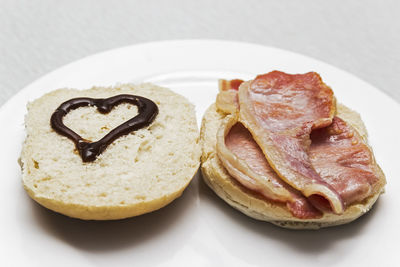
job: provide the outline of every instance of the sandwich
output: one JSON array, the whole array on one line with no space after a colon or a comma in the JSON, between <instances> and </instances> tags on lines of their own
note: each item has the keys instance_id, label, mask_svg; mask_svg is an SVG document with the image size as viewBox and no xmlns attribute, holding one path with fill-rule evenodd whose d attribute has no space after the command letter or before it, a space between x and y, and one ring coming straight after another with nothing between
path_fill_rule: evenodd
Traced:
<instances>
[{"instance_id":1,"label":"sandwich","mask_svg":"<svg viewBox=\"0 0 400 267\"><path fill-rule=\"evenodd\" d=\"M201 168L204 180L215 193L233 207L253 218L269 222L282 227L294 229L315 229L349 223L368 211L383 192L386 182L384 174L376 162L372 149L368 143L367 131L358 113L343 105L337 103L332 89L324 83L318 73L290 74L278 71L273 71L246 82L239 80L221 80L216 102L209 107L203 118L200 136L202 145Z\"/></svg>"}]
</instances>

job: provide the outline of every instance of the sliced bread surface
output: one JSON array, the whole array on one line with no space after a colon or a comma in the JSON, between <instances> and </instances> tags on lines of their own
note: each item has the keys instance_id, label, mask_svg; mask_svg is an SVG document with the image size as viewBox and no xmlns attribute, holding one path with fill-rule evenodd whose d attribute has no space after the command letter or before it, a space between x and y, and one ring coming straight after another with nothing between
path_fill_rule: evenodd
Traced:
<instances>
[{"instance_id":1,"label":"sliced bread surface","mask_svg":"<svg viewBox=\"0 0 400 267\"><path fill-rule=\"evenodd\" d=\"M45 207L68 216L82 219L103 220L127 218L156 210L166 205L176 198L180 196L198 169L200 153L199 136L196 120L194 106L183 97L168 89L149 84L135 85L124 84L113 87L94 87L88 90L60 89L47 94L28 104L28 112L25 119L26 135L20 158L23 184L30 197ZM79 97L106 98L120 94L131 94L148 98L157 104L159 112L154 121L148 126L116 139L92 162L83 162L72 141L54 131L50 124L50 116L62 102ZM64 124L86 139L96 142L111 130L137 114L137 108L133 105L124 103L114 107L110 113L102 114L94 107L83 107L70 111L63 119Z\"/></svg>"}]
</instances>

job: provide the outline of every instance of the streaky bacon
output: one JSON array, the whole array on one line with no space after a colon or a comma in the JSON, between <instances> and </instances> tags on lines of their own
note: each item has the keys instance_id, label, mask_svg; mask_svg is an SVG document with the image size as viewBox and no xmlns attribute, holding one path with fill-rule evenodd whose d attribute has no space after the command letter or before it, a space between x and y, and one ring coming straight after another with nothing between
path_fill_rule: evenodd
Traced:
<instances>
[{"instance_id":1,"label":"streaky bacon","mask_svg":"<svg viewBox=\"0 0 400 267\"><path fill-rule=\"evenodd\" d=\"M304 74L290 75L276 70L267 74L257 76L251 83L245 83L240 86L238 95L239 99L240 113L239 121L249 130L263 152L270 165L280 177L287 183L315 202L321 202L320 198L326 200L334 213L339 214L344 211L344 206L341 198L335 189L323 180L313 167L308 153L311 143L310 136L311 130L329 126L336 111L336 105L332 90L325 84L317 73L312 72Z\"/></svg>"},{"instance_id":2,"label":"streaky bacon","mask_svg":"<svg viewBox=\"0 0 400 267\"><path fill-rule=\"evenodd\" d=\"M380 188L378 173L381 172L375 161L372 151L354 128L338 117L334 117L331 125L325 128L316 130L311 133L311 139L312 141L309 153L311 160L313 166L319 175L340 194L345 206L361 201L370 196L376 193L377 188Z\"/></svg>"},{"instance_id":3,"label":"streaky bacon","mask_svg":"<svg viewBox=\"0 0 400 267\"><path fill-rule=\"evenodd\" d=\"M263 153L247 129L242 124L237 122L236 116L227 116L221 124L217 136L217 154L226 169L240 184L249 189L259 193L268 199L276 202L285 203L288 209L295 217L303 219L318 218L322 216L321 212L312 206L302 194L284 182L274 171L270 166Z\"/></svg>"},{"instance_id":4,"label":"streaky bacon","mask_svg":"<svg viewBox=\"0 0 400 267\"><path fill-rule=\"evenodd\" d=\"M216 99L216 105L218 109L226 113L234 113L238 111L239 107L238 96L237 92L239 87L243 82L243 80L238 79L230 80L226 80L220 79L219 82L219 92Z\"/></svg>"},{"instance_id":5,"label":"streaky bacon","mask_svg":"<svg viewBox=\"0 0 400 267\"><path fill-rule=\"evenodd\" d=\"M236 92L239 88L239 87L244 81L240 79L236 79L230 80L220 79L219 82L219 88L220 92L223 91L232 90L236 90Z\"/></svg>"}]
</instances>

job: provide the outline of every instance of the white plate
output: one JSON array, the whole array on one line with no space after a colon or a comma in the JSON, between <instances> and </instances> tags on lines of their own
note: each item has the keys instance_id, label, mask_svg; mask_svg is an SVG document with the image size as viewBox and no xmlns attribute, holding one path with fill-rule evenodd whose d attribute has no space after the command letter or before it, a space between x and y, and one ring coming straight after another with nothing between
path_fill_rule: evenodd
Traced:
<instances>
[{"instance_id":1,"label":"white plate","mask_svg":"<svg viewBox=\"0 0 400 267\"><path fill-rule=\"evenodd\" d=\"M398 250L400 214L398 204L400 200L400 165L397 160L400 149L398 138L399 126L392 117L400 114L399 105L374 87L347 73L319 61L300 55L278 49L245 43L204 40L186 40L149 43L126 47L91 56L63 67L32 83L7 102L0 111L2 150L0 154L1 171L0 208L2 215L0 226L1 261L5 261L8 265L31 266L157 266L202 266L207 265L258 266L357 266L362 265L375 266L382 265L383 261L392 266L399 264ZM184 95L196 105L199 122L207 106L213 102L217 91L217 78L237 78L248 79L258 73L264 73L276 69L296 74L314 70L321 74L325 82L333 88L339 101L360 112L367 126L376 157L387 177L388 183L386 192L377 203L371 212L349 225L316 231L291 231L251 219L231 208L210 191L197 175L182 197L157 212L126 220L105 222L87 222L68 218L40 207L27 196L22 188L20 171L17 161L24 135L23 121L26 103L48 91L62 87L86 88L95 85L112 85L119 82L137 82L148 81L167 86Z\"/></svg>"}]
</instances>

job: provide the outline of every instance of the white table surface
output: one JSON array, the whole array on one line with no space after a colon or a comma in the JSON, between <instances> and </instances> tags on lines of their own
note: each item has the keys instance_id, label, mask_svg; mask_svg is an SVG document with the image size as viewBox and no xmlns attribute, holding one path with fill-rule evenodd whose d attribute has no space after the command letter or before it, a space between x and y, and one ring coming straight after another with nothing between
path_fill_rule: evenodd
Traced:
<instances>
[{"instance_id":1,"label":"white table surface","mask_svg":"<svg viewBox=\"0 0 400 267\"><path fill-rule=\"evenodd\" d=\"M400 70L400 0L381 0L316 1L312 0L292 1L287 0L273 1L249 0L181 0L159 1L155 0L139 1L74 0L68 1L58 1L0 0L0 105L25 86L45 74L63 65L92 54L114 48L143 42L172 39L183 39L204 38L233 40L251 42L287 49L319 59L349 72L370 83L400 102L399 74Z\"/></svg>"}]
</instances>

